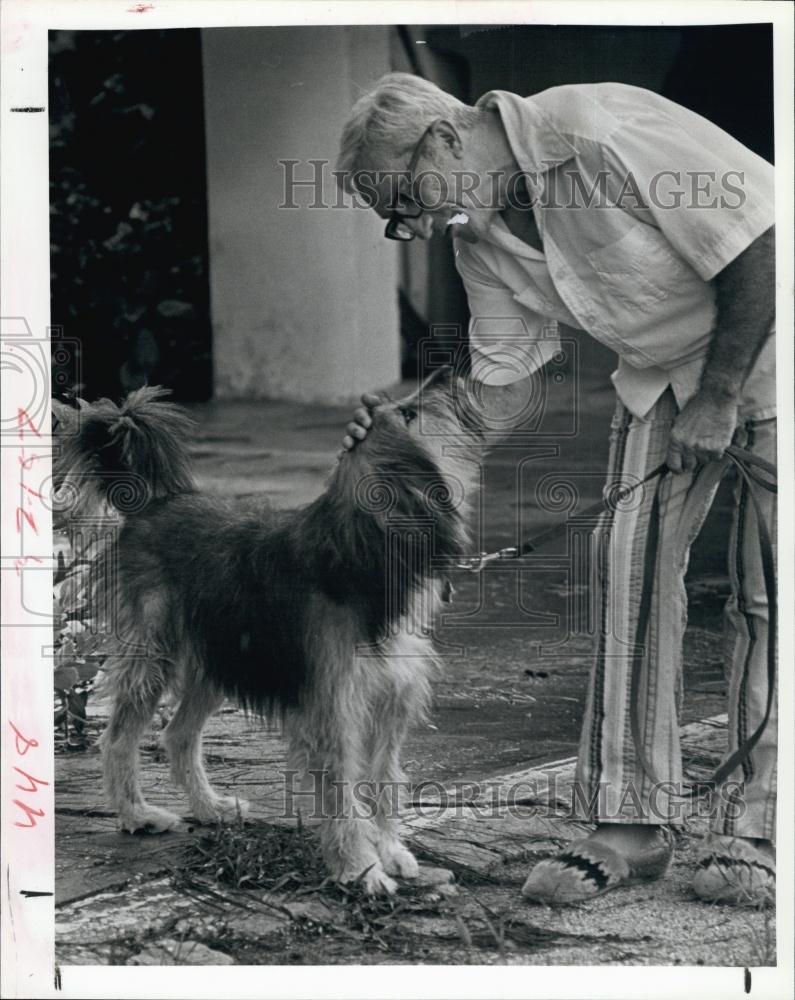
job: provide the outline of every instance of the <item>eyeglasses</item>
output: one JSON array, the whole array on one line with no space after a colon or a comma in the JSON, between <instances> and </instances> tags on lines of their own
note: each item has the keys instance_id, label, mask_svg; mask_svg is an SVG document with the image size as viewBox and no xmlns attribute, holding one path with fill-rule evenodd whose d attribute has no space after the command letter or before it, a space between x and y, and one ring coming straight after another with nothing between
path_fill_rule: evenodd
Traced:
<instances>
[{"instance_id":1,"label":"eyeglasses","mask_svg":"<svg viewBox=\"0 0 795 1000\"><path fill-rule=\"evenodd\" d=\"M390 240L409 241L415 238L415 232L404 224L404 220L419 218L423 213L424 209L418 205L418 212L411 214L399 212L395 210L391 213L384 232L385 237ZM414 149L406 170L409 181L410 189L413 188L413 174L415 170L423 143L435 122L432 122L423 132Z\"/></svg>"},{"instance_id":2,"label":"eyeglasses","mask_svg":"<svg viewBox=\"0 0 795 1000\"><path fill-rule=\"evenodd\" d=\"M418 206L418 211L413 214L402 213L395 210L391 213L385 228L384 234L387 239L401 241L409 241L415 238L415 232L404 224L404 220L419 218L423 213L423 209Z\"/></svg>"}]
</instances>

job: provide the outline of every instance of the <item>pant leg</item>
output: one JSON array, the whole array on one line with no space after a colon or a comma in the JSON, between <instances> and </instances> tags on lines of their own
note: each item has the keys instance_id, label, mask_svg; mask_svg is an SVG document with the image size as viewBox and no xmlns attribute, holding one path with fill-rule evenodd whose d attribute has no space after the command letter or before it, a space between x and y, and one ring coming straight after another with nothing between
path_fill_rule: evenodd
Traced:
<instances>
[{"instance_id":1,"label":"pant leg","mask_svg":"<svg viewBox=\"0 0 795 1000\"><path fill-rule=\"evenodd\" d=\"M659 541L647 641L643 649L638 711L644 754L661 785L654 785L639 763L631 730L630 702L631 680L649 523L657 480L603 516L595 537L600 565L597 620L600 624L596 655L590 680L579 750L573 807L577 818L626 823L667 823L681 820L682 800L673 793L681 788L681 764L677 694L681 678L683 637L687 619L684 580L691 545L707 514L726 466L724 462L706 464L694 472L667 474L659 481L660 499ZM633 416L619 402L612 428L608 485L619 480L628 485L639 480L664 460L677 407L669 389L643 421Z\"/></svg>"},{"instance_id":2,"label":"pant leg","mask_svg":"<svg viewBox=\"0 0 795 1000\"><path fill-rule=\"evenodd\" d=\"M759 547L756 514L744 481L739 476L735 491L735 507L730 541L729 566L732 594L726 607L726 666L729 683L729 752L733 751L754 732L764 716L768 690L768 607ZM744 763L727 780L716 796L716 808L711 824L713 831L724 834L771 839L775 837L777 738L777 705L774 701L770 720L760 740ZM776 423L774 419L759 422L749 421L738 432L734 443L775 464L776 460ZM756 493L775 548L776 528L776 495L759 488Z\"/></svg>"}]
</instances>

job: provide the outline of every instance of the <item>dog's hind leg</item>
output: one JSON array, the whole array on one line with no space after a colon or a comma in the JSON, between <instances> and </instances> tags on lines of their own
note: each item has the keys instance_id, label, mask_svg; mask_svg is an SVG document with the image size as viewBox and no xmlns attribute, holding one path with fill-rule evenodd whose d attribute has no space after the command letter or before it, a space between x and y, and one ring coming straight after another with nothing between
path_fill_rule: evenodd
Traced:
<instances>
[{"instance_id":1,"label":"dog's hind leg","mask_svg":"<svg viewBox=\"0 0 795 1000\"><path fill-rule=\"evenodd\" d=\"M132 833L140 830L159 834L180 824L180 817L169 811L149 804L144 798L140 788L138 747L142 734L153 716L167 683L164 670L159 661L121 659L116 663L109 661L106 667L114 693L114 697L110 720L101 740L105 789L111 804L116 808L121 829Z\"/></svg>"},{"instance_id":2,"label":"dog's hind leg","mask_svg":"<svg viewBox=\"0 0 795 1000\"><path fill-rule=\"evenodd\" d=\"M184 686L184 692L178 708L165 732L164 742L169 758L173 780L185 788L189 797L191 816L200 822L213 822L223 818L234 818L238 813L245 814L249 807L248 802L235 796L220 795L211 786L204 768L202 746L202 731L207 720L220 706L225 697L200 676L194 675Z\"/></svg>"}]
</instances>

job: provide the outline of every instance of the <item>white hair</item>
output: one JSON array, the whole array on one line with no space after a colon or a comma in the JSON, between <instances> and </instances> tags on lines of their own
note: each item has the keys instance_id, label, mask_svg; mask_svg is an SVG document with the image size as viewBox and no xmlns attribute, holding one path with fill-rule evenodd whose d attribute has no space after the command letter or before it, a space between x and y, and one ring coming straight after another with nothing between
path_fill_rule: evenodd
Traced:
<instances>
[{"instance_id":1,"label":"white hair","mask_svg":"<svg viewBox=\"0 0 795 1000\"><path fill-rule=\"evenodd\" d=\"M363 95L354 105L343 129L336 169L338 182L351 194L355 189L355 175L360 171L387 170L396 169L396 162L416 145L425 129L437 118L444 118L457 126L469 127L482 117L481 111L464 103L425 79L408 73L393 72L381 77L370 92Z\"/></svg>"}]
</instances>

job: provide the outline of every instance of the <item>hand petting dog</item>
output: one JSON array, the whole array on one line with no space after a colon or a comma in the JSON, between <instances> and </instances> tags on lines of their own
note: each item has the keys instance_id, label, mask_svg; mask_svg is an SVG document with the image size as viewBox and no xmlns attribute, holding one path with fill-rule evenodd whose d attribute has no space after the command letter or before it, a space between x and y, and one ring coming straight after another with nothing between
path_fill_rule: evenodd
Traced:
<instances>
[{"instance_id":1,"label":"hand petting dog","mask_svg":"<svg viewBox=\"0 0 795 1000\"><path fill-rule=\"evenodd\" d=\"M353 419L346 427L347 433L342 440L343 450L350 450L354 448L357 442L363 440L372 424L371 410L381 402L380 396L370 393L364 393L361 397L362 406L354 410Z\"/></svg>"}]
</instances>

